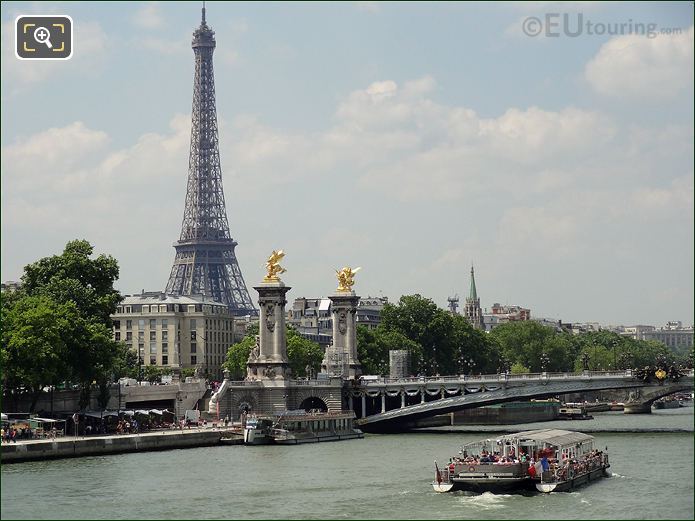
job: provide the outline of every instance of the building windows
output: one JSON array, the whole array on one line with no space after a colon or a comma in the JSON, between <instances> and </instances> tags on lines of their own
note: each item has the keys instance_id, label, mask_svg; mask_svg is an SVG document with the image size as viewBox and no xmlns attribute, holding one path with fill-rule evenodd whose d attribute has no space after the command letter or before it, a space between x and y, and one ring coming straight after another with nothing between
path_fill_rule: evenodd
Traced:
<instances>
[{"instance_id":1,"label":"building windows","mask_svg":"<svg viewBox=\"0 0 695 521\"><path fill-rule=\"evenodd\" d=\"M191 337L191 341L196 341L197 336L197 332L195 331L191 331L190 333Z\"/></svg>"},{"instance_id":2,"label":"building windows","mask_svg":"<svg viewBox=\"0 0 695 521\"><path fill-rule=\"evenodd\" d=\"M120 341L121 339L121 333L117 331L116 333L115 331L115 341Z\"/></svg>"},{"instance_id":3,"label":"building windows","mask_svg":"<svg viewBox=\"0 0 695 521\"><path fill-rule=\"evenodd\" d=\"M138 326L140 330L144 330L145 326L145 320L143 319L139 319L138 322Z\"/></svg>"},{"instance_id":4,"label":"building windows","mask_svg":"<svg viewBox=\"0 0 695 521\"><path fill-rule=\"evenodd\" d=\"M143 305L142 308L142 312L145 313L149 313L149 305Z\"/></svg>"},{"instance_id":5,"label":"building windows","mask_svg":"<svg viewBox=\"0 0 695 521\"><path fill-rule=\"evenodd\" d=\"M150 365L156 365L156 356L150 356Z\"/></svg>"},{"instance_id":6,"label":"building windows","mask_svg":"<svg viewBox=\"0 0 695 521\"><path fill-rule=\"evenodd\" d=\"M197 344L195 343L191 343L190 348L190 352L192 353L196 353L197 351Z\"/></svg>"},{"instance_id":7,"label":"building windows","mask_svg":"<svg viewBox=\"0 0 695 521\"><path fill-rule=\"evenodd\" d=\"M145 338L144 336L144 332L145 331L141 330L139 331L138 332L138 339L140 342L144 342Z\"/></svg>"},{"instance_id":8,"label":"building windows","mask_svg":"<svg viewBox=\"0 0 695 521\"><path fill-rule=\"evenodd\" d=\"M126 320L126 328L127 330L131 330L132 328L132 320Z\"/></svg>"},{"instance_id":9,"label":"building windows","mask_svg":"<svg viewBox=\"0 0 695 521\"><path fill-rule=\"evenodd\" d=\"M196 319L191 319L190 322L190 327L191 331L196 330L197 326L197 324Z\"/></svg>"},{"instance_id":10,"label":"building windows","mask_svg":"<svg viewBox=\"0 0 695 521\"><path fill-rule=\"evenodd\" d=\"M149 337L151 342L154 341L156 341L156 331L152 331L151 329Z\"/></svg>"},{"instance_id":11,"label":"building windows","mask_svg":"<svg viewBox=\"0 0 695 521\"><path fill-rule=\"evenodd\" d=\"M162 358L162 365L168 365L168 357L167 355L163 355Z\"/></svg>"},{"instance_id":12,"label":"building windows","mask_svg":"<svg viewBox=\"0 0 695 521\"><path fill-rule=\"evenodd\" d=\"M157 352L157 346L156 342L151 342L150 345L150 354L156 354Z\"/></svg>"},{"instance_id":13,"label":"building windows","mask_svg":"<svg viewBox=\"0 0 695 521\"><path fill-rule=\"evenodd\" d=\"M162 341L168 341L168 332L167 330L163 330L162 333Z\"/></svg>"},{"instance_id":14,"label":"building windows","mask_svg":"<svg viewBox=\"0 0 695 521\"><path fill-rule=\"evenodd\" d=\"M116 329L120 329L120 320L114 320L113 323L113 327Z\"/></svg>"},{"instance_id":15,"label":"building windows","mask_svg":"<svg viewBox=\"0 0 695 521\"><path fill-rule=\"evenodd\" d=\"M127 331L126 334L126 341L132 341L132 331Z\"/></svg>"},{"instance_id":16,"label":"building windows","mask_svg":"<svg viewBox=\"0 0 695 521\"><path fill-rule=\"evenodd\" d=\"M168 328L168 319L162 319L161 322L162 329L164 330Z\"/></svg>"},{"instance_id":17,"label":"building windows","mask_svg":"<svg viewBox=\"0 0 695 521\"><path fill-rule=\"evenodd\" d=\"M197 363L197 356L195 355L191 355L191 365L196 365Z\"/></svg>"},{"instance_id":18,"label":"building windows","mask_svg":"<svg viewBox=\"0 0 695 521\"><path fill-rule=\"evenodd\" d=\"M139 343L138 346L139 356L142 358L144 358L144 349L145 351L144 343Z\"/></svg>"},{"instance_id":19,"label":"building windows","mask_svg":"<svg viewBox=\"0 0 695 521\"><path fill-rule=\"evenodd\" d=\"M150 329L156 329L156 319L150 319L149 321L149 325Z\"/></svg>"},{"instance_id":20,"label":"building windows","mask_svg":"<svg viewBox=\"0 0 695 521\"><path fill-rule=\"evenodd\" d=\"M168 353L168 343L164 342L162 344L162 353Z\"/></svg>"}]
</instances>

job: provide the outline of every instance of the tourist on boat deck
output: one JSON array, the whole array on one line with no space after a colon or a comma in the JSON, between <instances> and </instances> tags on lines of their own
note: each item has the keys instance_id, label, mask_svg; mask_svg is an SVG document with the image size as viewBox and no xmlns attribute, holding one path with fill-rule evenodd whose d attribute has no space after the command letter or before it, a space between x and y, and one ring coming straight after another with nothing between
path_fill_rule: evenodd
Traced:
<instances>
[{"instance_id":1,"label":"tourist on boat deck","mask_svg":"<svg viewBox=\"0 0 695 521\"><path fill-rule=\"evenodd\" d=\"M548 471L550 467L548 459L544 454L541 460L542 471Z\"/></svg>"}]
</instances>

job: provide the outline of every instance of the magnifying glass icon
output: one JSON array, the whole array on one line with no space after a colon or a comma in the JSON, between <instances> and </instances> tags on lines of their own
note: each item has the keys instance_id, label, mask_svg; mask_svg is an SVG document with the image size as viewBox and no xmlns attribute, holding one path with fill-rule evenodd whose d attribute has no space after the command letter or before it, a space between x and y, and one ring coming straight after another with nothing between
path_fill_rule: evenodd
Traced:
<instances>
[{"instance_id":1,"label":"magnifying glass icon","mask_svg":"<svg viewBox=\"0 0 695 521\"><path fill-rule=\"evenodd\" d=\"M45 44L50 50L53 47L50 41L50 34L49 30L44 27L37 27L34 32L34 37L37 42Z\"/></svg>"}]
</instances>

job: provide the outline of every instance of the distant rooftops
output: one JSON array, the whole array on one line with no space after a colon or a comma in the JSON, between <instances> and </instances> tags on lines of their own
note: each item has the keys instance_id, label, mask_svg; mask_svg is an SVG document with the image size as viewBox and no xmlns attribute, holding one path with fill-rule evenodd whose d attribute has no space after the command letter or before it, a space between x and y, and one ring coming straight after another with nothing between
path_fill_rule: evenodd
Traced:
<instances>
[{"instance_id":1,"label":"distant rooftops","mask_svg":"<svg viewBox=\"0 0 695 521\"><path fill-rule=\"evenodd\" d=\"M126 295L120 305L149 304L208 304L213 305L226 306L225 304L202 295L194 295L186 296L167 294L159 291L147 292L143 291L141 294L131 295Z\"/></svg>"}]
</instances>

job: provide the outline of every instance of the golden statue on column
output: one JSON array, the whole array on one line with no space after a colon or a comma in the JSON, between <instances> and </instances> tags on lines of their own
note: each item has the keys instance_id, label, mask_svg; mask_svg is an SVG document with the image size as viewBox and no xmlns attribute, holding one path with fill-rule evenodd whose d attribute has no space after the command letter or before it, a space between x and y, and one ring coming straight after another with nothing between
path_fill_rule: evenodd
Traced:
<instances>
[{"instance_id":1,"label":"golden statue on column","mask_svg":"<svg viewBox=\"0 0 695 521\"><path fill-rule=\"evenodd\" d=\"M349 267L344 267L340 270L336 270L336 272L339 283L337 290L339 292L351 292L354 284L354 277L357 271L358 271L362 268L360 267L353 269Z\"/></svg>"},{"instance_id":2,"label":"golden statue on column","mask_svg":"<svg viewBox=\"0 0 695 521\"><path fill-rule=\"evenodd\" d=\"M281 250L273 250L266 263L267 275L263 279L264 282L280 282L278 275L286 272L287 271L278 264L286 254Z\"/></svg>"}]
</instances>

